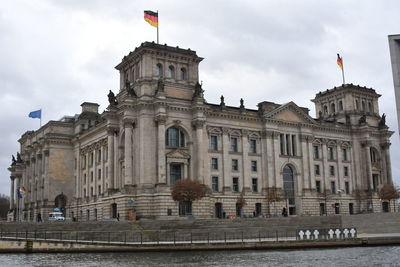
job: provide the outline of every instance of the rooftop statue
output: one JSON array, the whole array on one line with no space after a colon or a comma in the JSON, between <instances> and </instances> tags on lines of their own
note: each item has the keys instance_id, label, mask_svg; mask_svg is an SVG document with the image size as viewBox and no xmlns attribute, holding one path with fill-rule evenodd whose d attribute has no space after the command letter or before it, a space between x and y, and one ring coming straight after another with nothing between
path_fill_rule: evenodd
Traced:
<instances>
[{"instance_id":1,"label":"rooftop statue","mask_svg":"<svg viewBox=\"0 0 400 267\"><path fill-rule=\"evenodd\" d=\"M110 105L116 105L118 104L114 93L110 90L109 89L108 100Z\"/></svg>"}]
</instances>

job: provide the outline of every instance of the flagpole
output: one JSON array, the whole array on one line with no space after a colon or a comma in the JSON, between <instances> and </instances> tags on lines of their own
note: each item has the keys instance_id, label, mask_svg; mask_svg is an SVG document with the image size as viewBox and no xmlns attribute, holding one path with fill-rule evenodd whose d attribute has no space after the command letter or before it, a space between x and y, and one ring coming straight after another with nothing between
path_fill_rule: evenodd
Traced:
<instances>
[{"instance_id":1,"label":"flagpole","mask_svg":"<svg viewBox=\"0 0 400 267\"><path fill-rule=\"evenodd\" d=\"M157 44L159 44L159 12L157 9Z\"/></svg>"},{"instance_id":2,"label":"flagpole","mask_svg":"<svg viewBox=\"0 0 400 267\"><path fill-rule=\"evenodd\" d=\"M343 85L345 84L344 68L343 59L344 58L341 58L342 62L342 71Z\"/></svg>"},{"instance_id":3,"label":"flagpole","mask_svg":"<svg viewBox=\"0 0 400 267\"><path fill-rule=\"evenodd\" d=\"M39 110L41 110L40 115L40 129L42 125L42 109Z\"/></svg>"}]
</instances>

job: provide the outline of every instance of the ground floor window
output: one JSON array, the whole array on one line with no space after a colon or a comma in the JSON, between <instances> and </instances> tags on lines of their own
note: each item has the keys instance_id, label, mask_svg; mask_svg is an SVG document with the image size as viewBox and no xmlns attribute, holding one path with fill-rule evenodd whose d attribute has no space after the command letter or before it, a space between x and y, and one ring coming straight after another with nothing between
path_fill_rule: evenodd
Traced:
<instances>
[{"instance_id":1,"label":"ground floor window","mask_svg":"<svg viewBox=\"0 0 400 267\"><path fill-rule=\"evenodd\" d=\"M353 203L349 203L349 214L352 214L350 215L354 214L354 204Z\"/></svg>"},{"instance_id":2,"label":"ground floor window","mask_svg":"<svg viewBox=\"0 0 400 267\"><path fill-rule=\"evenodd\" d=\"M192 202L190 201L183 201L179 202L179 215L181 216L185 216L192 215Z\"/></svg>"},{"instance_id":3,"label":"ground floor window","mask_svg":"<svg viewBox=\"0 0 400 267\"><path fill-rule=\"evenodd\" d=\"M262 204L260 203L256 203L255 206L255 212L254 216L257 217L261 216L262 210Z\"/></svg>"},{"instance_id":4,"label":"ground floor window","mask_svg":"<svg viewBox=\"0 0 400 267\"><path fill-rule=\"evenodd\" d=\"M319 205L320 209L320 216L326 215L325 214L325 204L324 203L320 203L320 207Z\"/></svg>"},{"instance_id":5,"label":"ground floor window","mask_svg":"<svg viewBox=\"0 0 400 267\"><path fill-rule=\"evenodd\" d=\"M340 214L340 207L339 203L335 203L334 206L335 214Z\"/></svg>"}]
</instances>

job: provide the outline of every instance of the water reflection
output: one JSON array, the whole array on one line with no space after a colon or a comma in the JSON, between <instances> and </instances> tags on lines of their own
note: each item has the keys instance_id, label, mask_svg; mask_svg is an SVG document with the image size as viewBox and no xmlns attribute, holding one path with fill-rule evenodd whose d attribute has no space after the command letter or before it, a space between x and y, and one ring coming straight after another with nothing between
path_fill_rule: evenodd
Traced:
<instances>
[{"instance_id":1,"label":"water reflection","mask_svg":"<svg viewBox=\"0 0 400 267\"><path fill-rule=\"evenodd\" d=\"M244 266L248 267L253 266L322 266L326 267L333 266L400 266L400 246L387 246L385 247L367 247L327 249L288 250L272 251L259 250L253 251L248 250L234 251L168 252L136 253L101 253L57 254L0 254L0 266L104 266L108 267L115 266L186 266Z\"/></svg>"}]
</instances>

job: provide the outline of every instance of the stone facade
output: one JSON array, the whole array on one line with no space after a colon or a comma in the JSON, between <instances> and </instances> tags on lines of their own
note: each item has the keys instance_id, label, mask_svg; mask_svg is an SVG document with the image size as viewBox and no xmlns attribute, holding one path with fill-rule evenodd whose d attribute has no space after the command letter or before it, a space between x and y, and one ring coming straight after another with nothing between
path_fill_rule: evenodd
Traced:
<instances>
[{"instance_id":1,"label":"stone facade","mask_svg":"<svg viewBox=\"0 0 400 267\"><path fill-rule=\"evenodd\" d=\"M45 217L49 208L61 205L54 199L62 194L67 200L63 207L67 216L83 220L117 218L123 220L133 218L171 218L190 213L183 204L171 200L171 189L176 180L188 178L209 186L212 192L206 197L191 204L191 213L198 218L222 217L231 215L252 216L266 216L281 215L283 208L291 215L347 214L367 211L382 212L382 204L376 192L385 184L392 184L389 148L391 133L379 113L378 95L373 89L347 84L317 94L313 100L318 118L311 118L309 110L293 103L279 104L265 101L258 104L258 110L246 109L242 100L239 107L226 106L222 96L219 105L205 102L202 86L198 81L198 66L202 59L194 51L146 42L127 55L116 68L120 73L120 90L116 96L110 91L108 96L110 104L105 112L99 115L97 103L82 103L82 113L73 117L66 117L61 121L48 123L37 131L25 133L19 141L23 160L10 167L12 184L12 210L21 210L23 218L34 220L40 211ZM27 196L20 201L19 209L15 209L16 201L15 189L21 186L28 187ZM238 205L239 198L247 200L244 206ZM273 200L271 192L281 197Z\"/></svg>"}]
</instances>

